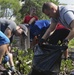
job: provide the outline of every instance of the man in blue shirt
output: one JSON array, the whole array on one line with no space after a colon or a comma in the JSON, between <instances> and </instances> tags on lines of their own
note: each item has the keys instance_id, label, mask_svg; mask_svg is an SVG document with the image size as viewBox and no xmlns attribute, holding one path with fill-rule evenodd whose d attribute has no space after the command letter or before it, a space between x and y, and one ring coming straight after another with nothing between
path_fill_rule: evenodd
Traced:
<instances>
[{"instance_id":1,"label":"man in blue shirt","mask_svg":"<svg viewBox=\"0 0 74 75\"><path fill-rule=\"evenodd\" d=\"M50 25L50 20L38 20L38 22L37 20L33 26L32 26L30 30L31 34L30 33L32 40L35 36L39 36L40 34L40 38L42 36Z\"/></svg>"},{"instance_id":2,"label":"man in blue shirt","mask_svg":"<svg viewBox=\"0 0 74 75\"><path fill-rule=\"evenodd\" d=\"M34 25L30 25L30 36L31 48L33 48L38 41L43 35L50 25L50 20L37 20Z\"/></svg>"}]
</instances>

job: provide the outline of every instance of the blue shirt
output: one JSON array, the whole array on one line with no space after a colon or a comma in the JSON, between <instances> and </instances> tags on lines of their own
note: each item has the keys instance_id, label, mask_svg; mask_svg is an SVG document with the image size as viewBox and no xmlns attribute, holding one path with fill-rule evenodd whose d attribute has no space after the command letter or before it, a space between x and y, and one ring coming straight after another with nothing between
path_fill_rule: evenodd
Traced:
<instances>
[{"instance_id":1,"label":"blue shirt","mask_svg":"<svg viewBox=\"0 0 74 75\"><path fill-rule=\"evenodd\" d=\"M50 23L50 21L48 20L39 20L35 22L35 25L40 29L42 29L44 27L49 27Z\"/></svg>"},{"instance_id":2,"label":"blue shirt","mask_svg":"<svg viewBox=\"0 0 74 75\"><path fill-rule=\"evenodd\" d=\"M37 20L34 25L32 25L31 29L30 29L32 37L33 36L37 36L38 35L43 31L47 29L50 25L50 20Z\"/></svg>"},{"instance_id":3,"label":"blue shirt","mask_svg":"<svg viewBox=\"0 0 74 75\"><path fill-rule=\"evenodd\" d=\"M0 46L4 44L9 44L10 42L9 38L4 34L0 31Z\"/></svg>"}]
</instances>

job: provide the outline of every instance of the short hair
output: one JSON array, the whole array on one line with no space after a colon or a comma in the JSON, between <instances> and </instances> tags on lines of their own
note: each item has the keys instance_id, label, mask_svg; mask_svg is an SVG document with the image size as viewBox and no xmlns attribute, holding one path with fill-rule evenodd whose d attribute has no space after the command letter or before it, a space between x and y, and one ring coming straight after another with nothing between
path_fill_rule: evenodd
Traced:
<instances>
[{"instance_id":1,"label":"short hair","mask_svg":"<svg viewBox=\"0 0 74 75\"><path fill-rule=\"evenodd\" d=\"M50 9L51 3L53 2L45 2L42 7L42 11L43 13L45 9Z\"/></svg>"},{"instance_id":2,"label":"short hair","mask_svg":"<svg viewBox=\"0 0 74 75\"><path fill-rule=\"evenodd\" d=\"M36 10L36 8L34 7L30 7L30 12L32 10Z\"/></svg>"}]
</instances>

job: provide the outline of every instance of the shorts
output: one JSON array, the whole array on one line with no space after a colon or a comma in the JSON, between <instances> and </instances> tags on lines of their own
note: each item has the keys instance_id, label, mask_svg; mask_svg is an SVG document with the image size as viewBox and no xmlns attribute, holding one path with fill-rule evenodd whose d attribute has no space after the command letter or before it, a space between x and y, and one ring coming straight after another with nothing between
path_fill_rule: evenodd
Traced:
<instances>
[{"instance_id":1,"label":"shorts","mask_svg":"<svg viewBox=\"0 0 74 75\"><path fill-rule=\"evenodd\" d=\"M9 44L10 42L9 38L3 33L0 31L0 46L4 44Z\"/></svg>"}]
</instances>

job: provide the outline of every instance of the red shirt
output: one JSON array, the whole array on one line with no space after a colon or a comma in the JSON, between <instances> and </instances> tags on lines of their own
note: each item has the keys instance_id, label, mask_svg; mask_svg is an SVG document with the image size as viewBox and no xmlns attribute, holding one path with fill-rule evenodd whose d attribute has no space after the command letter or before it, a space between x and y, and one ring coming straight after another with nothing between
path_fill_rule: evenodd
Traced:
<instances>
[{"instance_id":1,"label":"red shirt","mask_svg":"<svg viewBox=\"0 0 74 75\"><path fill-rule=\"evenodd\" d=\"M38 17L37 16L33 16L31 17L30 15L26 15L28 16L25 16L24 20L25 21L23 22L28 24L29 22L33 17L37 20L38 20Z\"/></svg>"},{"instance_id":2,"label":"red shirt","mask_svg":"<svg viewBox=\"0 0 74 75\"><path fill-rule=\"evenodd\" d=\"M61 29L68 29L59 23L58 24L56 28L56 30Z\"/></svg>"}]
</instances>

